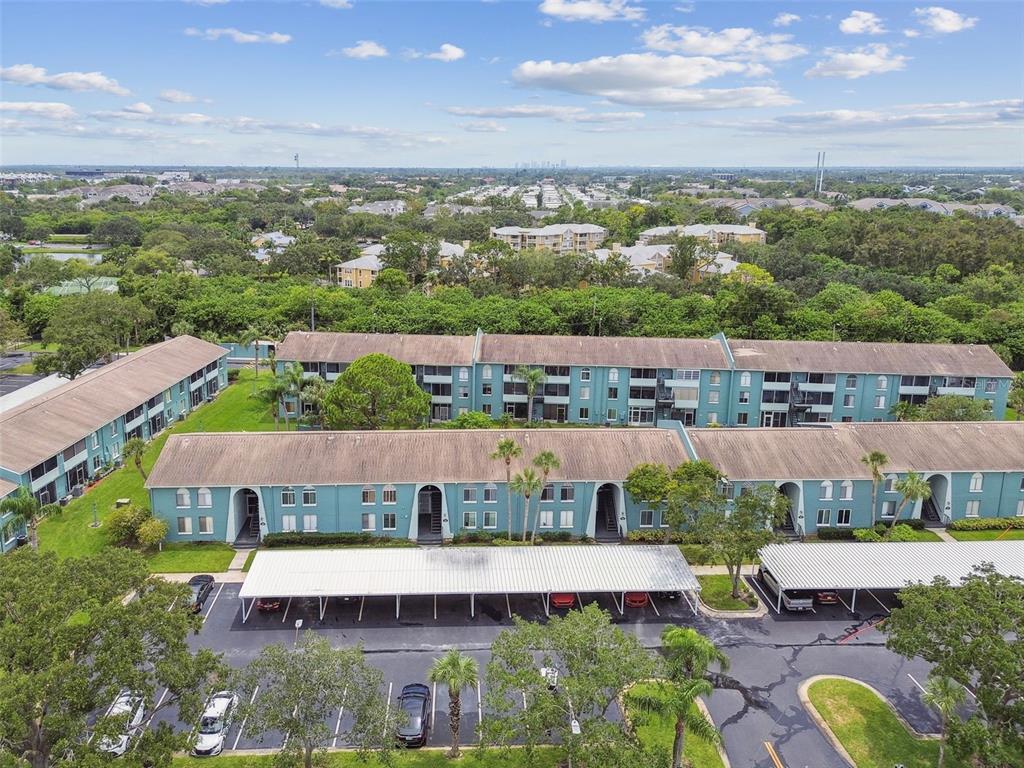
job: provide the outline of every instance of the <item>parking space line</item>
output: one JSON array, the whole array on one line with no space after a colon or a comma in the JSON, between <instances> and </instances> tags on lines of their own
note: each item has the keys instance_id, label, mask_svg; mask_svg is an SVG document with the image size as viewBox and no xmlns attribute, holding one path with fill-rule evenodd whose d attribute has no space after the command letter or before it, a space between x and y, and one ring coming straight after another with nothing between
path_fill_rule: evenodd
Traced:
<instances>
[{"instance_id":1,"label":"parking space line","mask_svg":"<svg viewBox=\"0 0 1024 768\"><path fill-rule=\"evenodd\" d=\"M476 682L476 688L478 700L478 742L482 742L482 701L481 686L479 677Z\"/></svg>"},{"instance_id":2,"label":"parking space line","mask_svg":"<svg viewBox=\"0 0 1024 768\"><path fill-rule=\"evenodd\" d=\"M655 605L654 595L649 593L648 596L649 601L653 609L658 617L662 616L657 608L656 603Z\"/></svg>"},{"instance_id":3,"label":"parking space line","mask_svg":"<svg viewBox=\"0 0 1024 768\"><path fill-rule=\"evenodd\" d=\"M777 614L780 613L776 608L776 602L768 598L768 596L758 584L758 580L755 578L749 582L758 592L764 599L767 606Z\"/></svg>"},{"instance_id":4,"label":"parking space line","mask_svg":"<svg viewBox=\"0 0 1024 768\"><path fill-rule=\"evenodd\" d=\"M167 612L171 612L173 609L175 605L177 600L177 595L172 601L167 610Z\"/></svg>"},{"instance_id":5,"label":"parking space line","mask_svg":"<svg viewBox=\"0 0 1024 768\"><path fill-rule=\"evenodd\" d=\"M239 727L239 729L232 747L232 750L236 750L247 721L247 715L243 719ZM250 699L249 705L251 706L254 702L259 690L259 684L254 689L253 693Z\"/></svg>"},{"instance_id":6,"label":"parking space line","mask_svg":"<svg viewBox=\"0 0 1024 768\"><path fill-rule=\"evenodd\" d=\"M386 738L388 730L388 723L390 716L390 710L393 687L393 682L389 682L387 698L386 711L384 722L384 727L382 737Z\"/></svg>"},{"instance_id":7,"label":"parking space line","mask_svg":"<svg viewBox=\"0 0 1024 768\"><path fill-rule=\"evenodd\" d=\"M853 611L849 604L846 603L842 598L838 591L836 591L836 595L838 600L843 604L846 609L852 613L853 613Z\"/></svg>"},{"instance_id":8,"label":"parking space line","mask_svg":"<svg viewBox=\"0 0 1024 768\"><path fill-rule=\"evenodd\" d=\"M434 682L432 688L432 695L431 702L432 704L430 722L430 729L433 730L434 726L435 719L436 705L436 689L438 683Z\"/></svg>"},{"instance_id":9,"label":"parking space line","mask_svg":"<svg viewBox=\"0 0 1024 768\"><path fill-rule=\"evenodd\" d=\"M212 602L211 602L206 614L203 618L203 624L208 619L220 595L224 588L225 584L221 583L220 587L217 592Z\"/></svg>"},{"instance_id":10,"label":"parking space line","mask_svg":"<svg viewBox=\"0 0 1024 768\"><path fill-rule=\"evenodd\" d=\"M289 596L286 606L282 619L282 623L284 623L287 617L287 616L292 600Z\"/></svg>"},{"instance_id":11,"label":"parking space line","mask_svg":"<svg viewBox=\"0 0 1024 768\"><path fill-rule=\"evenodd\" d=\"M878 598L874 594L871 590L865 590L886 612L887 614L891 613L890 609Z\"/></svg>"},{"instance_id":12,"label":"parking space line","mask_svg":"<svg viewBox=\"0 0 1024 768\"><path fill-rule=\"evenodd\" d=\"M926 690L909 672L907 675L910 679L921 692L925 694Z\"/></svg>"},{"instance_id":13,"label":"parking space line","mask_svg":"<svg viewBox=\"0 0 1024 768\"><path fill-rule=\"evenodd\" d=\"M169 692L169 689L165 688L160 696L156 701L152 711L151 711L148 719L141 725L139 730L140 734L146 730L151 725L153 717L156 713Z\"/></svg>"},{"instance_id":14,"label":"parking space line","mask_svg":"<svg viewBox=\"0 0 1024 768\"><path fill-rule=\"evenodd\" d=\"M332 748L336 748L340 729L340 725L343 717L344 709L344 702L339 710L332 741ZM347 686L343 691L343 703L347 697Z\"/></svg>"}]
</instances>

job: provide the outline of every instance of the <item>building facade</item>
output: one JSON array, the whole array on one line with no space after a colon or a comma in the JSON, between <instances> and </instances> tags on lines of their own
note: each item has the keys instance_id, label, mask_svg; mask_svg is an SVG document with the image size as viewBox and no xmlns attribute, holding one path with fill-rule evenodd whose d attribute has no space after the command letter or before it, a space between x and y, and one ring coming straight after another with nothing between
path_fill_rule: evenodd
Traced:
<instances>
[{"instance_id":1,"label":"building facade","mask_svg":"<svg viewBox=\"0 0 1024 768\"><path fill-rule=\"evenodd\" d=\"M958 394L989 402L995 419L1004 417L1012 372L988 346L796 341L729 340L721 333L710 339L664 339L632 337L515 336L478 333L473 337L291 332L277 348L278 366L298 360L309 375L321 375L330 382L354 359L378 351L410 364L419 384L432 395L431 421L445 421L467 411L481 411L495 418L507 412L512 418L606 425L651 426L662 420L678 421L687 426L783 427L815 424L896 420L891 408L900 401L919 405L934 395ZM545 381L530 403L526 386L516 372L522 366L544 369ZM288 404L294 412L301 404Z\"/></svg>"},{"instance_id":2,"label":"building facade","mask_svg":"<svg viewBox=\"0 0 1024 768\"><path fill-rule=\"evenodd\" d=\"M490 233L491 238L505 242L515 251L530 249L546 249L558 253L580 253L593 251L604 241L608 234L607 229L594 224L554 224L536 228L528 228L512 226L491 228Z\"/></svg>"},{"instance_id":3,"label":"building facade","mask_svg":"<svg viewBox=\"0 0 1024 768\"><path fill-rule=\"evenodd\" d=\"M664 226L651 228L640 232L637 241L638 245L647 245L654 239L667 237L684 236L694 237L706 240L713 245L717 247L735 242L744 243L764 244L766 240L766 232L751 226L726 224L694 224L692 225Z\"/></svg>"},{"instance_id":4,"label":"building facade","mask_svg":"<svg viewBox=\"0 0 1024 768\"><path fill-rule=\"evenodd\" d=\"M120 464L125 441L136 437L148 440L214 396L227 384L227 349L192 337L181 336L143 349L79 377L0 414L0 480L29 488L41 504L61 501L81 493L85 485L105 468Z\"/></svg>"},{"instance_id":5,"label":"building facade","mask_svg":"<svg viewBox=\"0 0 1024 768\"><path fill-rule=\"evenodd\" d=\"M18 537L26 533L26 528L23 522L15 520L13 515L9 513L0 513L0 555L16 547ZM0 500L13 496L18 490L18 484L0 478Z\"/></svg>"}]
</instances>

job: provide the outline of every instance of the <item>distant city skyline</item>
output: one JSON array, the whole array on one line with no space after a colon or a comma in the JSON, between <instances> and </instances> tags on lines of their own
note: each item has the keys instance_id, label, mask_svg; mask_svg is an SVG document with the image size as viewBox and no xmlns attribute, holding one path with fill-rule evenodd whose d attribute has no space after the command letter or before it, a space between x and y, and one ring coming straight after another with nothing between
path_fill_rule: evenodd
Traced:
<instances>
[{"instance_id":1,"label":"distant city skyline","mask_svg":"<svg viewBox=\"0 0 1024 768\"><path fill-rule=\"evenodd\" d=\"M535 163L551 167L786 167L811 165L820 150L830 166L1018 166L1024 163L1024 117L1019 36L1024 24L1024 3L954 3L648 2L629 0L537 0L518 2L373 2L369 0L126 2L43 2L5 2L0 10L0 126L3 136L0 163L14 164L292 166L297 152L304 167L512 167Z\"/></svg>"}]
</instances>

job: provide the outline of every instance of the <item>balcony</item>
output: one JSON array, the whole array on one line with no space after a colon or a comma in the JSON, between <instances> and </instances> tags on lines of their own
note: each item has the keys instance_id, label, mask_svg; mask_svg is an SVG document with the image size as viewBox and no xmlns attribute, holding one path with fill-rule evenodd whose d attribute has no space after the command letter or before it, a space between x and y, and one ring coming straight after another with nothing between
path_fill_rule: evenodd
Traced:
<instances>
[{"instance_id":1,"label":"balcony","mask_svg":"<svg viewBox=\"0 0 1024 768\"><path fill-rule=\"evenodd\" d=\"M790 408L791 403L770 403L762 402L759 409L763 412L767 411L770 412L788 412Z\"/></svg>"},{"instance_id":2,"label":"balcony","mask_svg":"<svg viewBox=\"0 0 1024 768\"><path fill-rule=\"evenodd\" d=\"M568 405L570 401L570 397L567 395L564 396L560 395L546 395L542 397L545 404L560 405Z\"/></svg>"},{"instance_id":3,"label":"balcony","mask_svg":"<svg viewBox=\"0 0 1024 768\"><path fill-rule=\"evenodd\" d=\"M645 407L653 407L657 404L655 399L649 399L629 398L627 402L628 406Z\"/></svg>"},{"instance_id":4,"label":"balcony","mask_svg":"<svg viewBox=\"0 0 1024 768\"><path fill-rule=\"evenodd\" d=\"M431 395L431 403L444 404L452 404L452 395Z\"/></svg>"},{"instance_id":5,"label":"balcony","mask_svg":"<svg viewBox=\"0 0 1024 768\"><path fill-rule=\"evenodd\" d=\"M503 394L503 402L510 403L528 403L528 396L525 394Z\"/></svg>"},{"instance_id":6,"label":"balcony","mask_svg":"<svg viewBox=\"0 0 1024 768\"><path fill-rule=\"evenodd\" d=\"M452 375L450 374L445 375L435 374L422 374L422 382L429 384L435 383L440 384L448 384L452 383Z\"/></svg>"},{"instance_id":7,"label":"balcony","mask_svg":"<svg viewBox=\"0 0 1024 768\"><path fill-rule=\"evenodd\" d=\"M138 416L130 421L125 423L124 430L126 433L131 431L136 427L142 424L146 419L145 413Z\"/></svg>"},{"instance_id":8,"label":"balcony","mask_svg":"<svg viewBox=\"0 0 1024 768\"><path fill-rule=\"evenodd\" d=\"M33 493L51 482L55 481L59 474L59 468L56 467L30 483L30 489Z\"/></svg>"},{"instance_id":9,"label":"balcony","mask_svg":"<svg viewBox=\"0 0 1024 768\"><path fill-rule=\"evenodd\" d=\"M215 369L207 373L205 377L206 381L217 378L219 374L219 369L215 367Z\"/></svg>"},{"instance_id":10,"label":"balcony","mask_svg":"<svg viewBox=\"0 0 1024 768\"><path fill-rule=\"evenodd\" d=\"M699 382L698 380L690 379L678 379L669 377L664 379L661 383L665 386L671 388L694 388L698 386Z\"/></svg>"},{"instance_id":11,"label":"balcony","mask_svg":"<svg viewBox=\"0 0 1024 768\"><path fill-rule=\"evenodd\" d=\"M836 388L835 382L829 383L821 383L799 382L797 384L797 390L803 392L835 392Z\"/></svg>"},{"instance_id":12,"label":"balcony","mask_svg":"<svg viewBox=\"0 0 1024 768\"><path fill-rule=\"evenodd\" d=\"M976 392L976 387L956 387L940 386L936 388L937 395L957 395L969 397L974 397Z\"/></svg>"},{"instance_id":13,"label":"balcony","mask_svg":"<svg viewBox=\"0 0 1024 768\"><path fill-rule=\"evenodd\" d=\"M644 386L655 387L657 384L657 378L636 378L630 377L628 381L629 386Z\"/></svg>"},{"instance_id":14,"label":"balcony","mask_svg":"<svg viewBox=\"0 0 1024 768\"><path fill-rule=\"evenodd\" d=\"M930 394L930 386L901 386L899 388L899 395L915 395L926 396Z\"/></svg>"},{"instance_id":15,"label":"balcony","mask_svg":"<svg viewBox=\"0 0 1024 768\"><path fill-rule=\"evenodd\" d=\"M764 381L762 384L762 389L765 390L786 391L791 389L791 382L778 382Z\"/></svg>"}]
</instances>

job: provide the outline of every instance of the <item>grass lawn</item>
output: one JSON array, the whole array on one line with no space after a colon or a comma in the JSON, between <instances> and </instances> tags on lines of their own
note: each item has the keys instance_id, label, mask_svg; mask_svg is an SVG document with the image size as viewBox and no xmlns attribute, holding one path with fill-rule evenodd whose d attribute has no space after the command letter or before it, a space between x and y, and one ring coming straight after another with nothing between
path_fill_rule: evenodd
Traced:
<instances>
[{"instance_id":1,"label":"grass lawn","mask_svg":"<svg viewBox=\"0 0 1024 768\"><path fill-rule=\"evenodd\" d=\"M932 739L919 739L909 732L884 701L866 687L846 680L827 679L815 682L808 689L808 697L859 768L891 768L895 765L902 765L908 768L932 768L937 764L938 742ZM947 755L946 768L962 768L962 764Z\"/></svg>"},{"instance_id":2,"label":"grass lawn","mask_svg":"<svg viewBox=\"0 0 1024 768\"><path fill-rule=\"evenodd\" d=\"M175 573L220 572L226 571L236 553L231 546L223 542L205 542L203 543L165 543L161 551L154 553L149 559L150 571L156 573Z\"/></svg>"},{"instance_id":3,"label":"grass lawn","mask_svg":"<svg viewBox=\"0 0 1024 768\"><path fill-rule=\"evenodd\" d=\"M35 374L35 365L32 361L27 363L23 363L17 366L5 370L3 374L10 375L30 375Z\"/></svg>"},{"instance_id":4,"label":"grass lawn","mask_svg":"<svg viewBox=\"0 0 1024 768\"><path fill-rule=\"evenodd\" d=\"M942 539L933 531L926 529L919 530L913 530L914 536L913 541L942 541Z\"/></svg>"},{"instance_id":5,"label":"grass lawn","mask_svg":"<svg viewBox=\"0 0 1024 768\"><path fill-rule=\"evenodd\" d=\"M699 544L679 544L678 547L689 564L694 565L722 565L725 564L711 558L705 545ZM744 565L749 565L760 561L756 559L751 562L745 562Z\"/></svg>"},{"instance_id":6,"label":"grass lawn","mask_svg":"<svg viewBox=\"0 0 1024 768\"><path fill-rule=\"evenodd\" d=\"M630 694L626 695L626 705L640 741L650 747L660 748L670 755L674 737L674 721L670 718L650 713L643 713L630 705ZM684 758L694 768L724 768L716 746L687 733L684 748ZM640 684L631 689L631 692L650 692L651 685Z\"/></svg>"},{"instance_id":7,"label":"grass lawn","mask_svg":"<svg viewBox=\"0 0 1024 768\"><path fill-rule=\"evenodd\" d=\"M456 764L445 757L445 750L396 750L393 764L398 768L439 768L455 765L471 768L514 768L522 764L522 758L513 752L506 757L495 751L480 753L471 748L463 748L462 756ZM215 759L216 768L271 768L275 755L241 756L222 754ZM333 752L328 754L324 764L328 768L346 768L359 766L363 768L381 768L381 763L375 759L362 763L353 752ZM541 768L557 768L561 752L554 749L541 749L537 754L537 765ZM172 762L173 768L205 768L210 765L210 758L178 757Z\"/></svg>"},{"instance_id":8,"label":"grass lawn","mask_svg":"<svg viewBox=\"0 0 1024 768\"><path fill-rule=\"evenodd\" d=\"M732 597L732 584L729 575L703 575L697 577L701 586L700 599L708 606L716 610L729 611L741 611L754 609L757 603L756 598L741 579L740 586L741 599L737 600ZM745 595L749 600L741 598Z\"/></svg>"},{"instance_id":9,"label":"grass lawn","mask_svg":"<svg viewBox=\"0 0 1024 768\"><path fill-rule=\"evenodd\" d=\"M992 541L996 540L1005 541L1024 541L1024 530L1020 529L1013 529L1008 531L993 530L967 531L948 530L947 532L954 538L959 541Z\"/></svg>"},{"instance_id":10,"label":"grass lawn","mask_svg":"<svg viewBox=\"0 0 1024 768\"><path fill-rule=\"evenodd\" d=\"M243 566L242 571L247 572L250 570L251 566L257 551L258 550L254 549L248 555Z\"/></svg>"},{"instance_id":11,"label":"grass lawn","mask_svg":"<svg viewBox=\"0 0 1024 768\"><path fill-rule=\"evenodd\" d=\"M59 243L88 243L89 241L90 235L86 233L82 234L73 234L52 234L46 239L50 242Z\"/></svg>"},{"instance_id":12,"label":"grass lawn","mask_svg":"<svg viewBox=\"0 0 1024 768\"><path fill-rule=\"evenodd\" d=\"M126 498L139 505L148 506L149 502L142 478L134 465L126 465L110 474L65 507L62 514L42 521L38 528L40 549L55 551L62 556L78 556L98 553L109 544L102 528L91 528L94 507L101 522L112 509L117 499ZM238 382L224 389L214 401L203 406L159 435L148 446L142 463L147 472L151 470L168 436L176 433L206 431L272 431L274 426L268 407L249 397L254 373L242 371ZM220 562L227 553L215 553L207 544L181 545L153 556L153 572L212 570L211 562ZM227 554L227 560L219 570L224 570L231 558ZM189 564L190 556L195 567Z\"/></svg>"}]
</instances>

